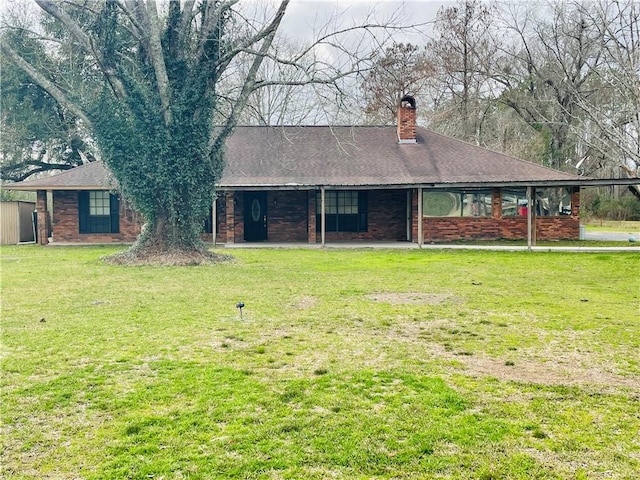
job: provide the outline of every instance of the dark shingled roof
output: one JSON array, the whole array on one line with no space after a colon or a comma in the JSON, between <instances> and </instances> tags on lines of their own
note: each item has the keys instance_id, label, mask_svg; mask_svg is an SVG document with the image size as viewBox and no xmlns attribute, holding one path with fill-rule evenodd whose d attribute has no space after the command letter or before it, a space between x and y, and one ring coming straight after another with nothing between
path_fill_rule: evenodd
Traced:
<instances>
[{"instance_id":1,"label":"dark shingled roof","mask_svg":"<svg viewBox=\"0 0 640 480\"><path fill-rule=\"evenodd\" d=\"M484 183L498 184L512 182L576 181L578 177L488 150L417 127L417 144L398 144L396 127L329 127L303 126L299 127L238 127L227 145L228 162L220 185L229 187L298 185L303 186L363 186L461 183L465 184Z\"/></svg>"},{"instance_id":2,"label":"dark shingled roof","mask_svg":"<svg viewBox=\"0 0 640 480\"><path fill-rule=\"evenodd\" d=\"M3 188L19 190L94 190L99 189L112 188L116 183L112 178L111 174L101 161L92 162L51 176L9 184L2 185Z\"/></svg>"},{"instance_id":3,"label":"dark shingled roof","mask_svg":"<svg viewBox=\"0 0 640 480\"><path fill-rule=\"evenodd\" d=\"M398 144L395 126L376 127L370 126L348 127L309 126L289 127L258 127L242 126L237 128L227 143L227 162L219 188L265 187L314 187L318 186L359 187L390 185L485 185L562 183L573 184L585 179L482 148L418 127L416 144ZM95 162L49 177L12 184L5 187L25 190L48 189L85 189L108 188L113 184L108 171L101 162Z\"/></svg>"}]
</instances>

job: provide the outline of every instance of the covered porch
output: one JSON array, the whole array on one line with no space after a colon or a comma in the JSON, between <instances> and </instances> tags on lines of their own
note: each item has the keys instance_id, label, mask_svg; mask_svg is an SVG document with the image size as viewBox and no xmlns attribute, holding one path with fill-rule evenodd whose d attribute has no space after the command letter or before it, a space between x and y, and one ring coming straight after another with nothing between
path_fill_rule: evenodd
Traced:
<instances>
[{"instance_id":1,"label":"covered porch","mask_svg":"<svg viewBox=\"0 0 640 480\"><path fill-rule=\"evenodd\" d=\"M537 239L546 240L579 239L580 186L562 187L560 197L551 207L544 186L506 186L500 187L412 185L388 188L370 186L357 188L322 186L292 189L288 188L242 189L221 191L212 209L212 224L216 226L215 243L230 245L246 243L305 243L323 245L339 242L410 242L419 246L432 243L446 243L468 240L527 240L534 246ZM443 207L443 201L451 202Z\"/></svg>"}]
</instances>

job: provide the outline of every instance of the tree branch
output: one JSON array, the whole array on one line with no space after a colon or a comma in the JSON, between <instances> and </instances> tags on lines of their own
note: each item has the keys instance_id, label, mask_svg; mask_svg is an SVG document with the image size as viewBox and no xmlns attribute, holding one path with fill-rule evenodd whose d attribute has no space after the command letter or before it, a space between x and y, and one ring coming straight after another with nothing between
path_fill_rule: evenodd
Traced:
<instances>
[{"instance_id":1,"label":"tree branch","mask_svg":"<svg viewBox=\"0 0 640 480\"><path fill-rule=\"evenodd\" d=\"M163 117L166 126L169 126L171 122L169 83L160 37L160 23L157 12L155 0L148 0L146 12L150 29L147 40L149 45L149 53L156 77L159 95L163 111Z\"/></svg>"},{"instance_id":2,"label":"tree branch","mask_svg":"<svg viewBox=\"0 0 640 480\"><path fill-rule=\"evenodd\" d=\"M93 53L94 49L90 37L83 32L78 25L65 11L60 9L52 2L48 0L35 0L36 4L46 12L64 24L69 30L72 35L83 48L86 52Z\"/></svg>"},{"instance_id":3,"label":"tree branch","mask_svg":"<svg viewBox=\"0 0 640 480\"><path fill-rule=\"evenodd\" d=\"M196 58L201 59L205 54L206 45L210 38L211 33L213 32L218 25L218 23L225 11L230 9L240 0L228 0L219 4L213 3L214 4L208 3L206 11L203 12L202 25L201 31L199 36L197 53ZM188 24L183 26L188 27Z\"/></svg>"},{"instance_id":4,"label":"tree branch","mask_svg":"<svg viewBox=\"0 0 640 480\"><path fill-rule=\"evenodd\" d=\"M193 20L195 14L194 13L195 0L186 0L182 8L182 12L180 28L179 32L180 36L180 41L184 42L188 36L191 23Z\"/></svg>"},{"instance_id":5,"label":"tree branch","mask_svg":"<svg viewBox=\"0 0 640 480\"><path fill-rule=\"evenodd\" d=\"M249 97L255 86L257 73L271 46L276 33L288 6L290 0L282 0L273 20L265 29L263 29L259 36L264 39L260 49L254 59L248 73L242 89L233 106L230 114L224 126L215 139L212 146L220 148L225 140L232 132L236 125L239 115L245 107Z\"/></svg>"},{"instance_id":6,"label":"tree branch","mask_svg":"<svg viewBox=\"0 0 640 480\"><path fill-rule=\"evenodd\" d=\"M92 123L88 116L82 108L70 100L65 93L52 82L34 68L19 55L4 41L1 46L2 52L6 54L13 63L23 71L37 84L56 100L60 105L67 109L84 123L87 128L92 128Z\"/></svg>"},{"instance_id":7,"label":"tree branch","mask_svg":"<svg viewBox=\"0 0 640 480\"><path fill-rule=\"evenodd\" d=\"M127 5L123 4L121 0L114 0L115 2L123 13L129 20L135 31L128 29L132 34L138 41L142 41L142 35L144 30L136 18L132 10L126 6L131 2L126 1Z\"/></svg>"},{"instance_id":8,"label":"tree branch","mask_svg":"<svg viewBox=\"0 0 640 480\"><path fill-rule=\"evenodd\" d=\"M101 71L105 76L113 89L116 95L122 98L126 97L125 91L121 81L114 74L111 68L106 67L101 54L95 47L89 36L83 32L79 26L65 11L58 8L54 3L49 0L35 0L38 6L55 18L62 22L76 40L85 51L85 52L93 55Z\"/></svg>"},{"instance_id":9,"label":"tree branch","mask_svg":"<svg viewBox=\"0 0 640 480\"><path fill-rule=\"evenodd\" d=\"M0 171L0 176L4 182L5 179L14 182L20 182L37 173L54 170L69 170L76 167L76 165L57 163L49 163L37 160L26 160L19 163L15 163L3 165ZM35 167L24 171L28 167Z\"/></svg>"}]
</instances>

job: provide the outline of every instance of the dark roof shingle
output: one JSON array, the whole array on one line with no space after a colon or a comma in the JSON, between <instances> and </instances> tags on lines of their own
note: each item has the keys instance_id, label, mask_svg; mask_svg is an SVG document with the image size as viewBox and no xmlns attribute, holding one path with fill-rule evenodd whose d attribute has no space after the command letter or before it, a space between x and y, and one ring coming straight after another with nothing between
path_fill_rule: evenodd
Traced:
<instances>
[{"instance_id":1,"label":"dark roof shingle","mask_svg":"<svg viewBox=\"0 0 640 480\"><path fill-rule=\"evenodd\" d=\"M418 127L416 144L398 144L395 126L377 127L370 126L352 127L305 126L293 127L260 127L240 126L227 141L227 163L219 184L220 188L263 187L369 186L394 185L494 184L538 182L575 182L584 178L565 173L479 147ZM49 177L12 184L11 188L31 189L75 189L108 188L113 184L108 171L100 161Z\"/></svg>"}]
</instances>

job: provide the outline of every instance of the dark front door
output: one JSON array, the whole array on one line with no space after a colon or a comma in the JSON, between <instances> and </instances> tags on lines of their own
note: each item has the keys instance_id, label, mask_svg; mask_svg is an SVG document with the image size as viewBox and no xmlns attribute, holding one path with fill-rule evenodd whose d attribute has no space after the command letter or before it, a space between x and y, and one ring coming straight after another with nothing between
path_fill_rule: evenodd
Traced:
<instances>
[{"instance_id":1,"label":"dark front door","mask_svg":"<svg viewBox=\"0 0 640 480\"><path fill-rule=\"evenodd\" d=\"M244 197L244 237L245 241L254 242L267 240L267 192L245 192Z\"/></svg>"}]
</instances>

